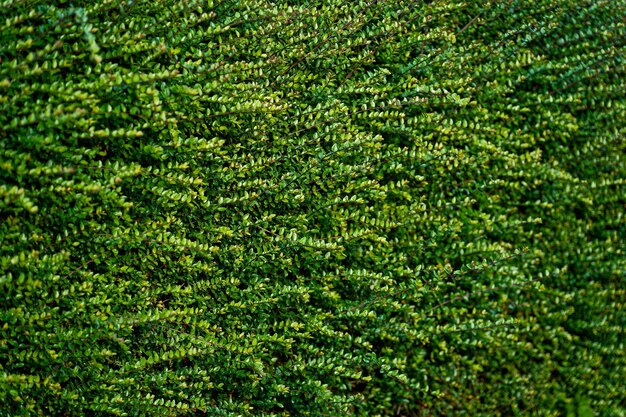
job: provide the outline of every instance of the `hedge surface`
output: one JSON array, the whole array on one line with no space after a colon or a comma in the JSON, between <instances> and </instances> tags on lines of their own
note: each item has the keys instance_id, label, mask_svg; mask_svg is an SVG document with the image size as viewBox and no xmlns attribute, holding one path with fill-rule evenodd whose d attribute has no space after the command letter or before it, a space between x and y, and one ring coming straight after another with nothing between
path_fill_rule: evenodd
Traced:
<instances>
[{"instance_id":1,"label":"hedge surface","mask_svg":"<svg viewBox=\"0 0 626 417\"><path fill-rule=\"evenodd\" d=\"M623 0L359 1L182 1L164 0L36 1L2 0L0 14L0 416L534 416L625 416L626 301L626 99L626 4Z\"/></svg>"}]
</instances>

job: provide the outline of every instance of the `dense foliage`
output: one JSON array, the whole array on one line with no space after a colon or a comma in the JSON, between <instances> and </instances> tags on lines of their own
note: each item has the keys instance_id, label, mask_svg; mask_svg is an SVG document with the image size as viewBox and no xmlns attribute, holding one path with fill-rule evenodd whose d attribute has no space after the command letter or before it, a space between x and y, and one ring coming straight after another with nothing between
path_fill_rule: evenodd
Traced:
<instances>
[{"instance_id":1,"label":"dense foliage","mask_svg":"<svg viewBox=\"0 0 626 417\"><path fill-rule=\"evenodd\" d=\"M626 155L626 3L622 0L520 0L224 1L164 0L38 1L0 0L0 416L178 416L500 416L624 416L625 397Z\"/></svg>"}]
</instances>

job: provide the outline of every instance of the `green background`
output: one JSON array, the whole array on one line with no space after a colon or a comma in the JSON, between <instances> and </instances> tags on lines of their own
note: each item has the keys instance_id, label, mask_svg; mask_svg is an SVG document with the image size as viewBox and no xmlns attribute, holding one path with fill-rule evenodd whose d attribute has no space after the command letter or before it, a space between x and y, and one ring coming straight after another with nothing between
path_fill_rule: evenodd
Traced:
<instances>
[{"instance_id":1,"label":"green background","mask_svg":"<svg viewBox=\"0 0 626 417\"><path fill-rule=\"evenodd\" d=\"M626 4L623 0L361 1L37 1L2 0L0 14L0 416L442 416L624 416L626 260L625 67Z\"/></svg>"}]
</instances>

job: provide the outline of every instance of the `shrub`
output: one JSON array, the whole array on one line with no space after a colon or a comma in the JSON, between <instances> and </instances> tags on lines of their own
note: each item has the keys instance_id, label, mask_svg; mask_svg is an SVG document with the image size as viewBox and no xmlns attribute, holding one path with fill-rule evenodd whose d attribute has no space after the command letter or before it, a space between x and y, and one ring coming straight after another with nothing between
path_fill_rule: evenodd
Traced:
<instances>
[{"instance_id":1,"label":"shrub","mask_svg":"<svg viewBox=\"0 0 626 417\"><path fill-rule=\"evenodd\" d=\"M624 379L625 173L624 3L607 1L517 0L503 2L315 1L306 2L129 0L32 2L4 0L0 9L0 226L2 274L0 281L0 415L422 416L433 415L624 415Z\"/></svg>"}]
</instances>

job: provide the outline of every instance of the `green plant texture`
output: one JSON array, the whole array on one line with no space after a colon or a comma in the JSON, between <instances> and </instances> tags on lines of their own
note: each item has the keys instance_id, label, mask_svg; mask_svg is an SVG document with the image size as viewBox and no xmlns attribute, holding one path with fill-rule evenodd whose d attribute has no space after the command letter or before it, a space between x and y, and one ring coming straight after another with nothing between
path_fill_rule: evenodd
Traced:
<instances>
[{"instance_id":1,"label":"green plant texture","mask_svg":"<svg viewBox=\"0 0 626 417\"><path fill-rule=\"evenodd\" d=\"M625 416L626 308L626 2L622 0L307 0L60 0L50 1L0 0L0 417L43 416L329 416Z\"/></svg>"}]
</instances>

